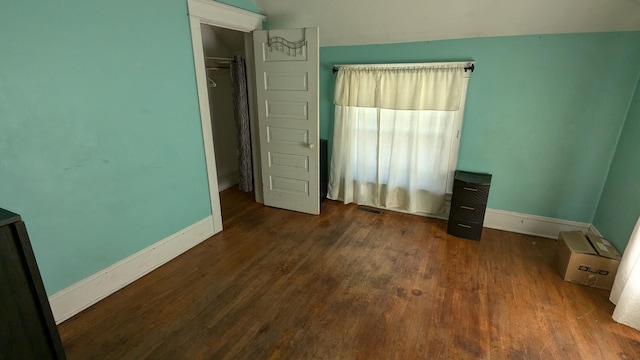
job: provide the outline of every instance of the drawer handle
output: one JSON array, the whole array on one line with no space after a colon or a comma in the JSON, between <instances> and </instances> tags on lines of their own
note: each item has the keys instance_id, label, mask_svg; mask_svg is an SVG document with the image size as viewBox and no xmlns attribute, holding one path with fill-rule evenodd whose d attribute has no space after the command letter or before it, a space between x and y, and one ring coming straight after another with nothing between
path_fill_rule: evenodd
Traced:
<instances>
[{"instance_id":1,"label":"drawer handle","mask_svg":"<svg viewBox=\"0 0 640 360\"><path fill-rule=\"evenodd\" d=\"M467 206L461 205L460 208L467 210L469 210L474 211L475 209L475 208Z\"/></svg>"},{"instance_id":2,"label":"drawer handle","mask_svg":"<svg viewBox=\"0 0 640 360\"><path fill-rule=\"evenodd\" d=\"M463 187L463 189L469 191L473 191L477 192L479 190L476 188Z\"/></svg>"},{"instance_id":3,"label":"drawer handle","mask_svg":"<svg viewBox=\"0 0 640 360\"><path fill-rule=\"evenodd\" d=\"M470 229L471 227L471 226L464 224L457 223L459 224L456 224L460 227L466 228Z\"/></svg>"}]
</instances>

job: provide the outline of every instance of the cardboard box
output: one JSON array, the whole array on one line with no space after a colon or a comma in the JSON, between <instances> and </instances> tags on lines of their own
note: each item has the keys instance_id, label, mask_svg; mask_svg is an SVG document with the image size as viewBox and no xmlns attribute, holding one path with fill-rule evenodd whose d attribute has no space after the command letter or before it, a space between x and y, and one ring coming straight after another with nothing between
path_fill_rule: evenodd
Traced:
<instances>
[{"instance_id":1,"label":"cardboard box","mask_svg":"<svg viewBox=\"0 0 640 360\"><path fill-rule=\"evenodd\" d=\"M621 257L620 253L605 239L590 234L585 236L581 231L566 231L559 234L554 261L556 267L564 280L588 286L604 289L611 289L617 272Z\"/></svg>"}]
</instances>

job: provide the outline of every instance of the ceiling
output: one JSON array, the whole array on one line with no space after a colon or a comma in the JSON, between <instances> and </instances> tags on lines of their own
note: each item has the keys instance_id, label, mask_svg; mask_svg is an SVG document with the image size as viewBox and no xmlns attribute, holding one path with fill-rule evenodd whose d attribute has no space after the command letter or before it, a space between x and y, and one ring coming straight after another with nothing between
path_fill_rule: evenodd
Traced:
<instances>
[{"instance_id":1,"label":"ceiling","mask_svg":"<svg viewBox=\"0 0 640 360\"><path fill-rule=\"evenodd\" d=\"M268 19L269 29L284 28L320 27L320 46L326 46L391 43L477 37L561 33L624 31L640 31L640 0L394 0L255 0L256 4Z\"/></svg>"},{"instance_id":2,"label":"ceiling","mask_svg":"<svg viewBox=\"0 0 640 360\"><path fill-rule=\"evenodd\" d=\"M242 32L224 28L206 25L201 25L202 31L203 41L205 52L208 56L214 56L209 53L215 54L221 47L226 50L225 53L236 53L244 51L244 34ZM217 45L216 41L220 41L221 43ZM211 45L214 48L210 49Z\"/></svg>"}]
</instances>

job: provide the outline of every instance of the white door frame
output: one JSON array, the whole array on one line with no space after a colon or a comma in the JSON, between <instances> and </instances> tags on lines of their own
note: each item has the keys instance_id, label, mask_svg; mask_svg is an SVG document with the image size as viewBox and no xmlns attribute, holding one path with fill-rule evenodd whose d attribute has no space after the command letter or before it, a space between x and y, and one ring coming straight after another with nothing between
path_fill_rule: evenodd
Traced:
<instances>
[{"instance_id":1,"label":"white door frame","mask_svg":"<svg viewBox=\"0 0 640 360\"><path fill-rule=\"evenodd\" d=\"M265 16L240 9L213 1L201 0L187 0L190 25L195 72L203 138L206 164L214 229L214 234L222 231L222 221L214 147L212 131L208 93L201 28L201 24L205 24L230 29L247 33L262 28L262 23L266 20ZM254 171L254 177L260 186L256 186L256 198L258 201L261 197L257 190L262 187L260 178L255 178L261 174ZM253 95L255 88L249 84L250 99L256 99ZM248 68L252 68L253 59L247 59ZM259 147L254 142L253 149L255 153ZM250 114L251 123L254 123L254 115ZM251 109L256 107L250 105Z\"/></svg>"}]
</instances>

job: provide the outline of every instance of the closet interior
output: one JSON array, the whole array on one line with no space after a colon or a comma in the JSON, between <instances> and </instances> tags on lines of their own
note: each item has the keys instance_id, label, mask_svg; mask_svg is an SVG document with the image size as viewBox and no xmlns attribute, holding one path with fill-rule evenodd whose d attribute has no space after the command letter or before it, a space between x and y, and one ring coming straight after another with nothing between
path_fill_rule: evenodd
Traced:
<instances>
[{"instance_id":1,"label":"closet interior","mask_svg":"<svg viewBox=\"0 0 640 360\"><path fill-rule=\"evenodd\" d=\"M214 146L219 192L238 185L239 179L239 170L237 150L238 142L236 135L232 89L232 82L230 69L233 56L245 56L244 43L244 34L238 31L201 24L202 37L205 62Z\"/></svg>"}]
</instances>

